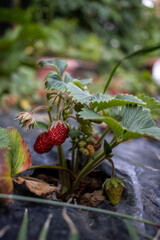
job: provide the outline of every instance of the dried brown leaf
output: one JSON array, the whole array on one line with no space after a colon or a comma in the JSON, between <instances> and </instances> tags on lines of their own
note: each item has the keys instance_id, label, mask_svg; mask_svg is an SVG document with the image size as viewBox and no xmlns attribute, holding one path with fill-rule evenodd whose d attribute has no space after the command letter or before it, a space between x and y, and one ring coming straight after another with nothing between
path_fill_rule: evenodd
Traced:
<instances>
[{"instance_id":1,"label":"dried brown leaf","mask_svg":"<svg viewBox=\"0 0 160 240\"><path fill-rule=\"evenodd\" d=\"M40 180L36 179L32 180L34 179L29 180L31 179L27 179L20 177L16 178L15 177L14 182L16 182L18 184L22 184L24 183L29 190L30 191L35 194L39 196L44 196L48 194L50 194L54 192L59 192L59 191L58 187L52 186L47 183L44 182Z\"/></svg>"}]
</instances>

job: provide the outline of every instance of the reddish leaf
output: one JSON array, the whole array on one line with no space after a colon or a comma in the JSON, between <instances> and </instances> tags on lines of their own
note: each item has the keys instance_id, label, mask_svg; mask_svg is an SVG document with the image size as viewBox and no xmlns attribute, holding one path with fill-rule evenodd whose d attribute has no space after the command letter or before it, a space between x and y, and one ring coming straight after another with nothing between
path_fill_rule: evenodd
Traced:
<instances>
[{"instance_id":1,"label":"reddish leaf","mask_svg":"<svg viewBox=\"0 0 160 240\"><path fill-rule=\"evenodd\" d=\"M10 153L8 148L2 148L4 149L0 149L0 193L11 194L12 194L13 190L13 184L11 176L11 169L10 162L9 157L10 159ZM10 200L6 200L5 198L5 201L6 203L12 201Z\"/></svg>"},{"instance_id":2,"label":"reddish leaf","mask_svg":"<svg viewBox=\"0 0 160 240\"><path fill-rule=\"evenodd\" d=\"M16 174L26 170L27 169L31 166L31 162L32 162L30 151L28 148L27 144L26 144L24 139L23 138L20 134L18 130L13 127L8 127L10 128L7 128L8 133L10 137L11 145L11 154L12 158L10 159L11 167L11 174L12 176L16 175Z\"/></svg>"}]
</instances>

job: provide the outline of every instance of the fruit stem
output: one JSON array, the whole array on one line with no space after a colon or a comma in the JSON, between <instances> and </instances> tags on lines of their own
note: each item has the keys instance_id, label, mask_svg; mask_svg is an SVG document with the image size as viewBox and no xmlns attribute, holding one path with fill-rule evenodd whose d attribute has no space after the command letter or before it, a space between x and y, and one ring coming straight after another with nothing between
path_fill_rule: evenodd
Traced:
<instances>
[{"instance_id":1,"label":"fruit stem","mask_svg":"<svg viewBox=\"0 0 160 240\"><path fill-rule=\"evenodd\" d=\"M50 110L47 110L50 122L51 123L52 123L52 119L51 112Z\"/></svg>"},{"instance_id":2,"label":"fruit stem","mask_svg":"<svg viewBox=\"0 0 160 240\"><path fill-rule=\"evenodd\" d=\"M75 116L71 115L68 115L67 118L74 118L72 119L77 120Z\"/></svg>"},{"instance_id":3,"label":"fruit stem","mask_svg":"<svg viewBox=\"0 0 160 240\"><path fill-rule=\"evenodd\" d=\"M48 109L46 106L39 106L37 107L29 113L32 115L36 112L40 110L45 109L45 110Z\"/></svg>"},{"instance_id":4,"label":"fruit stem","mask_svg":"<svg viewBox=\"0 0 160 240\"><path fill-rule=\"evenodd\" d=\"M60 96L58 101L57 108L57 120L59 120L60 115L59 114L60 110L59 112L60 108L61 100L61 96Z\"/></svg>"},{"instance_id":5,"label":"fruit stem","mask_svg":"<svg viewBox=\"0 0 160 240\"><path fill-rule=\"evenodd\" d=\"M112 171L111 178L114 178L115 167L114 166L113 160L109 157L108 156L106 157L108 161L109 161L112 166Z\"/></svg>"}]
</instances>

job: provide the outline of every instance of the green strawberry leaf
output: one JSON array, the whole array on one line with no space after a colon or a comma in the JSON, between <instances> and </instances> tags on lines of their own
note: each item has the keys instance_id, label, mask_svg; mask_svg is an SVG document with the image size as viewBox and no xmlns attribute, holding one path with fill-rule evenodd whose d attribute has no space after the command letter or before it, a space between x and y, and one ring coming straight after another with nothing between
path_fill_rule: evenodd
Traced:
<instances>
[{"instance_id":1,"label":"green strawberry leaf","mask_svg":"<svg viewBox=\"0 0 160 240\"><path fill-rule=\"evenodd\" d=\"M10 140L7 130L3 128L0 128L0 149L4 148L9 147L10 143Z\"/></svg>"},{"instance_id":2,"label":"green strawberry leaf","mask_svg":"<svg viewBox=\"0 0 160 240\"><path fill-rule=\"evenodd\" d=\"M64 82L67 83L71 82L75 79L67 72L66 71L64 78Z\"/></svg>"},{"instance_id":3,"label":"green strawberry leaf","mask_svg":"<svg viewBox=\"0 0 160 240\"><path fill-rule=\"evenodd\" d=\"M145 136L151 137L160 140L160 128L156 127L155 122L154 122L150 113L150 110L141 106L132 105L128 105L126 106L122 106L121 110L119 111L119 115L121 118L121 122L116 121L114 118L110 117L101 116L101 115L87 108L83 108L79 113L79 114L83 119L88 120L100 120L106 123L111 128L114 133L116 137L121 139L121 141L125 141L129 139Z\"/></svg>"},{"instance_id":4,"label":"green strawberry leaf","mask_svg":"<svg viewBox=\"0 0 160 240\"><path fill-rule=\"evenodd\" d=\"M98 102L98 103L103 101L107 101L111 99L109 96L105 96L100 94L91 94L87 91L84 91L74 84L73 83L69 83L67 87L67 90L70 96L72 96L74 100L78 101L76 102L85 103L91 103Z\"/></svg>"},{"instance_id":5,"label":"green strawberry leaf","mask_svg":"<svg viewBox=\"0 0 160 240\"><path fill-rule=\"evenodd\" d=\"M16 175L16 174L26 170L27 169L31 166L31 161L32 161L30 152L27 145L26 145L24 140L20 134L18 130L13 127L12 127L7 128L7 130L10 138L11 146L10 153L10 158L9 160L11 168L11 174L12 176Z\"/></svg>"},{"instance_id":6,"label":"green strawberry leaf","mask_svg":"<svg viewBox=\"0 0 160 240\"><path fill-rule=\"evenodd\" d=\"M156 127L156 125L152 118L151 113L150 115L150 110L141 106L133 106L127 105L129 106L123 106L119 113L119 114L122 118L120 123L123 128L125 129L122 140L125 141L129 139L143 136L147 136L160 140L160 128Z\"/></svg>"},{"instance_id":7,"label":"green strawberry leaf","mask_svg":"<svg viewBox=\"0 0 160 240\"><path fill-rule=\"evenodd\" d=\"M104 144L103 148L104 146L104 151L106 155L110 154L112 151L112 149L106 140L104 140Z\"/></svg>"},{"instance_id":8,"label":"green strawberry leaf","mask_svg":"<svg viewBox=\"0 0 160 240\"><path fill-rule=\"evenodd\" d=\"M90 83L92 83L92 79L90 78L86 79L84 79L78 80L83 84L81 85L86 85Z\"/></svg>"},{"instance_id":9,"label":"green strawberry leaf","mask_svg":"<svg viewBox=\"0 0 160 240\"><path fill-rule=\"evenodd\" d=\"M137 97L142 100L142 101L146 103L146 107L151 110L151 115L154 116L160 117L160 102L155 99L155 98L147 96L144 94L138 94Z\"/></svg>"},{"instance_id":10,"label":"green strawberry leaf","mask_svg":"<svg viewBox=\"0 0 160 240\"><path fill-rule=\"evenodd\" d=\"M11 157L10 154L10 150L7 148L2 148L4 149L0 149L0 193L9 194L11 194L13 191L13 184L11 176L11 172L10 157Z\"/></svg>"},{"instance_id":11,"label":"green strawberry leaf","mask_svg":"<svg viewBox=\"0 0 160 240\"><path fill-rule=\"evenodd\" d=\"M97 107L97 111L100 111L105 109L114 107L119 106L130 104L136 104L145 105L146 103L142 100L132 95L126 94L119 94L119 95L114 98L113 98L108 101L104 101L98 104L97 104L93 106Z\"/></svg>"},{"instance_id":12,"label":"green strawberry leaf","mask_svg":"<svg viewBox=\"0 0 160 240\"><path fill-rule=\"evenodd\" d=\"M107 108L110 108L123 105L132 104L136 104L145 105L146 103L134 96L126 94L121 94L116 97L106 96L108 95L96 94L91 94L87 91L84 91L79 87L72 83L69 83L67 87L67 90L70 96L72 96L75 101L82 103L93 103L93 107L98 109L96 110L99 111L100 111Z\"/></svg>"},{"instance_id":13,"label":"green strawberry leaf","mask_svg":"<svg viewBox=\"0 0 160 240\"><path fill-rule=\"evenodd\" d=\"M63 73L67 66L67 62L65 60L59 59L54 59L56 60L41 61L40 60L39 64L41 67L46 66L51 66L56 70L57 74L61 77Z\"/></svg>"},{"instance_id":14,"label":"green strawberry leaf","mask_svg":"<svg viewBox=\"0 0 160 240\"><path fill-rule=\"evenodd\" d=\"M91 94L89 92L81 90L79 87L71 83L69 83L67 87L67 91L69 94L69 95L73 97L73 99L81 103L88 103L91 96Z\"/></svg>"},{"instance_id":15,"label":"green strawberry leaf","mask_svg":"<svg viewBox=\"0 0 160 240\"><path fill-rule=\"evenodd\" d=\"M45 84L45 88L48 90L58 90L60 92L65 92L66 90L67 84L63 81L62 80L58 74L54 72L51 72L46 76L45 81L46 79Z\"/></svg>"}]
</instances>

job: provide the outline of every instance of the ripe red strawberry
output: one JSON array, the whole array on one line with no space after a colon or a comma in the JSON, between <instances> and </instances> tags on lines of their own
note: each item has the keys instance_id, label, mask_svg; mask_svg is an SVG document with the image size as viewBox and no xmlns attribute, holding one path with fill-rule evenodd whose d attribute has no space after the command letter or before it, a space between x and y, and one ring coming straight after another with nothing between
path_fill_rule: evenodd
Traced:
<instances>
[{"instance_id":1,"label":"ripe red strawberry","mask_svg":"<svg viewBox=\"0 0 160 240\"><path fill-rule=\"evenodd\" d=\"M65 121L60 120L58 121L54 121L48 132L48 134L50 141L53 145L60 145L64 142L67 137L70 130L70 129L68 125Z\"/></svg>"},{"instance_id":2,"label":"ripe red strawberry","mask_svg":"<svg viewBox=\"0 0 160 240\"><path fill-rule=\"evenodd\" d=\"M114 205L118 204L121 198L121 197L123 190L124 185L120 179L118 178L109 178L111 179L107 179L104 184L104 188L105 192L107 195L109 199L111 204Z\"/></svg>"},{"instance_id":3,"label":"ripe red strawberry","mask_svg":"<svg viewBox=\"0 0 160 240\"><path fill-rule=\"evenodd\" d=\"M38 153L40 154L48 152L52 149L53 145L54 144L51 144L49 139L48 134L47 132L44 132L40 134L39 135L36 140L34 146L34 150Z\"/></svg>"}]
</instances>

